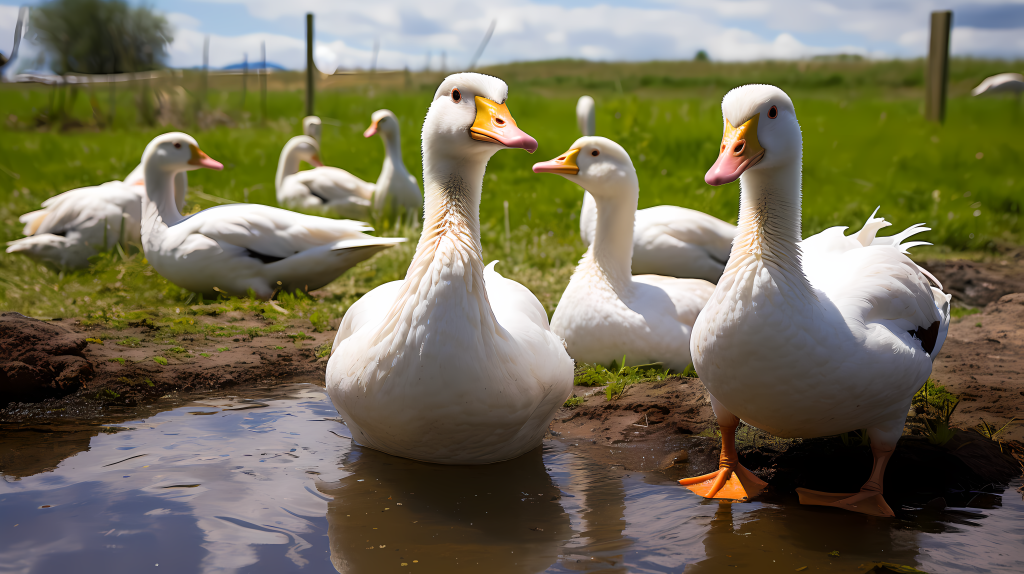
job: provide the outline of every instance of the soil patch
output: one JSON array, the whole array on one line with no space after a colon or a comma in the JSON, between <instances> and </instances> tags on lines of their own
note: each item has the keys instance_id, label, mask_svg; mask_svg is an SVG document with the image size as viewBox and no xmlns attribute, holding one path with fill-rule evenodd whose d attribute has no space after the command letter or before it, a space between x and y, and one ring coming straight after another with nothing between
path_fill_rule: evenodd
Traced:
<instances>
[{"instance_id":1,"label":"soil patch","mask_svg":"<svg viewBox=\"0 0 1024 574\"><path fill-rule=\"evenodd\" d=\"M49 322L20 318L9 339L17 341L34 337L48 342L49 355L36 353L49 369L37 378L27 380L35 385L35 393L21 394L0 411L0 422L83 419L98 417L111 408L145 404L174 393L201 393L216 389L239 387L260 387L289 382L310 382L323 385L326 355L336 331L315 332L309 320L298 317L288 321L272 323L253 313L230 312L218 315L184 318L170 327L160 327L149 321L138 321L118 330L102 325L88 325L76 320L66 319ZM74 373L70 367L81 366Z\"/></svg>"},{"instance_id":2,"label":"soil patch","mask_svg":"<svg viewBox=\"0 0 1024 574\"><path fill-rule=\"evenodd\" d=\"M1024 284L1024 251L1017 251L1005 255L994 261L978 262L961 259L942 260L938 259L926 261L923 265L942 283L945 291L953 296L954 300L970 306L983 307L998 300L1005 295L1022 291Z\"/></svg>"},{"instance_id":3,"label":"soil patch","mask_svg":"<svg viewBox=\"0 0 1024 574\"><path fill-rule=\"evenodd\" d=\"M53 397L60 397L74 392L93 376L94 370L93 363L82 353L87 345L85 337L73 333L61 327L15 313L3 313L0 317L0 408L12 402L34 402Z\"/></svg>"}]
</instances>

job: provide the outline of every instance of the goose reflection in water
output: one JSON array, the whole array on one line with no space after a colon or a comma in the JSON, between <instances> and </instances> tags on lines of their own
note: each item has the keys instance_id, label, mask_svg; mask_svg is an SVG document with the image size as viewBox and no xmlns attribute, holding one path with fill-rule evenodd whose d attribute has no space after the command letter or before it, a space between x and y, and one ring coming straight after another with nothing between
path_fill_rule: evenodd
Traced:
<instances>
[{"instance_id":1,"label":"goose reflection in water","mask_svg":"<svg viewBox=\"0 0 1024 574\"><path fill-rule=\"evenodd\" d=\"M354 445L342 466L352 474L334 483L319 482L317 490L334 498L328 505L327 518L332 563L341 574L398 570L402 564L415 565L418 571L511 573L543 571L558 561L562 548L573 535L569 516L560 503L561 493L545 469L541 447L511 461L477 466L447 466L402 459Z\"/></svg>"}]
</instances>

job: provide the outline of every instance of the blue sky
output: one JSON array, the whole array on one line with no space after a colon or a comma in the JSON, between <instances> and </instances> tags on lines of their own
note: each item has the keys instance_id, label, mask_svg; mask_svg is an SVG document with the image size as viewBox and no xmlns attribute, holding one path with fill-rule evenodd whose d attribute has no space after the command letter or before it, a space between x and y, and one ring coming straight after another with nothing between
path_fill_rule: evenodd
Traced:
<instances>
[{"instance_id":1,"label":"blue sky","mask_svg":"<svg viewBox=\"0 0 1024 574\"><path fill-rule=\"evenodd\" d=\"M938 9L954 10L953 54L1024 59L1024 0L1006 1L945 2L905 0L815 1L765 0L666 0L585 2L581 0L481 2L473 0L342 2L335 0L206 0L158 0L148 3L167 15L177 30L170 51L170 65L185 67L201 64L202 37L211 35L211 65L218 67L240 61L246 52L251 62L258 59L260 41L266 41L269 60L294 68L303 67L304 15L309 10L317 15L317 60L320 67L368 68L376 40L380 43L379 67L423 69L431 52L433 67L440 66L440 54L445 52L448 70L465 67L492 19L497 21L496 32L480 63L567 57L606 60L685 59L704 48L716 60L790 59L833 53L854 53L876 58L917 57L926 52L929 12ZM0 4L0 51L10 52L17 7Z\"/></svg>"}]
</instances>

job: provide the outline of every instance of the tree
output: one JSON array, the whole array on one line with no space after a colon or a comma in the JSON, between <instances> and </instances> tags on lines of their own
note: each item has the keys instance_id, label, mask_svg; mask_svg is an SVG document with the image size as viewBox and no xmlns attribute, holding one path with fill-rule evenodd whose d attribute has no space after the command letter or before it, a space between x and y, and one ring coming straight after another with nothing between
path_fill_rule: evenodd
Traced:
<instances>
[{"instance_id":1,"label":"tree","mask_svg":"<svg viewBox=\"0 0 1024 574\"><path fill-rule=\"evenodd\" d=\"M45 46L56 55L56 71L62 74L70 72L93 74L140 72L162 67L167 55L167 44L173 40L171 27L165 17L145 6L131 7L123 0L51 0L33 9L33 22Z\"/></svg>"},{"instance_id":2,"label":"tree","mask_svg":"<svg viewBox=\"0 0 1024 574\"><path fill-rule=\"evenodd\" d=\"M705 50L701 49L702 50L698 50L694 58L695 61L709 61L709 55Z\"/></svg>"}]
</instances>

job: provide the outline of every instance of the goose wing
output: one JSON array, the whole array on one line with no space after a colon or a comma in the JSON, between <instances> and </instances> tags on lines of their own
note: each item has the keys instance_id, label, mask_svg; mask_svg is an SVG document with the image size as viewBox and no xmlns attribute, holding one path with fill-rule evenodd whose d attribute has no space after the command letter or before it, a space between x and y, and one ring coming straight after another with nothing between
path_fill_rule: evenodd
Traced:
<instances>
[{"instance_id":1,"label":"goose wing","mask_svg":"<svg viewBox=\"0 0 1024 574\"><path fill-rule=\"evenodd\" d=\"M359 203L364 203L368 207L376 186L365 181L340 168L325 166L299 172L290 177L305 186L311 194L321 199L324 204L340 201L346 203L352 202Z\"/></svg>"},{"instance_id":2,"label":"goose wing","mask_svg":"<svg viewBox=\"0 0 1024 574\"><path fill-rule=\"evenodd\" d=\"M877 230L889 224L872 216L859 234L845 236L841 227L832 228L801 242L804 268L811 285L836 305L848 324L862 325L866 336L874 342L892 346L896 342L879 329L885 330L911 347L917 346L909 339L919 339L920 347L934 359L941 347L948 329L950 296L943 293L937 280L906 256L907 248L921 243L902 241L912 235L929 229L916 225L892 237L876 238Z\"/></svg>"},{"instance_id":3,"label":"goose wing","mask_svg":"<svg viewBox=\"0 0 1024 574\"><path fill-rule=\"evenodd\" d=\"M735 226L702 212L677 206L662 205L638 211L636 215L635 234L635 243L656 243L661 242L684 243L702 248L714 259L723 263L728 259L732 242L737 230Z\"/></svg>"},{"instance_id":4,"label":"goose wing","mask_svg":"<svg viewBox=\"0 0 1024 574\"><path fill-rule=\"evenodd\" d=\"M302 214L268 206L255 204L236 204L212 207L191 216L176 224L172 229L181 226L182 231L206 236L218 242L234 245L248 250L257 256L263 256L270 261L287 257L319 246L336 243L348 239L359 239L368 237L361 232L372 230L368 225L357 221L332 219Z\"/></svg>"}]
</instances>

